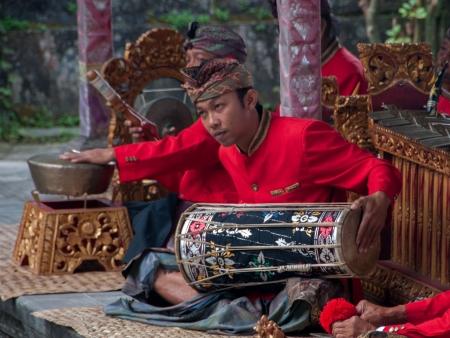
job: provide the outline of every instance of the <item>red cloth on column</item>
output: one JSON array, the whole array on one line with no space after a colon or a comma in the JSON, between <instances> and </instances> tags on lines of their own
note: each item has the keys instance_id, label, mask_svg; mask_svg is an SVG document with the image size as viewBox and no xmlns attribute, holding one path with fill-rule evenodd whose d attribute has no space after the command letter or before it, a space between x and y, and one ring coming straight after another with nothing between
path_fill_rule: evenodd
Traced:
<instances>
[{"instance_id":1,"label":"red cloth on column","mask_svg":"<svg viewBox=\"0 0 450 338\"><path fill-rule=\"evenodd\" d=\"M367 82L364 76L364 71L360 60L344 47L340 47L334 54L334 55L323 64L321 69L322 77L335 76L337 81L339 90L339 95L346 96L361 94L367 94ZM280 116L280 106L278 104L272 116Z\"/></svg>"}]
</instances>

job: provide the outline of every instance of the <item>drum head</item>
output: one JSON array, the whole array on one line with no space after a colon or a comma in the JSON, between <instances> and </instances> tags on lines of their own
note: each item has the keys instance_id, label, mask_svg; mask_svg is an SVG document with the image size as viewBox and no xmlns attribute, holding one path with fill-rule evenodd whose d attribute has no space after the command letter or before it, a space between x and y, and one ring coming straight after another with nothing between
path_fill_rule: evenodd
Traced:
<instances>
[{"instance_id":1,"label":"drum head","mask_svg":"<svg viewBox=\"0 0 450 338\"><path fill-rule=\"evenodd\" d=\"M183 129L187 127L193 123L192 115L188 107L181 101L173 97L164 97L162 98L156 99L146 104L140 109L140 113L158 126L158 130L161 137L168 135L176 135Z\"/></svg>"},{"instance_id":2,"label":"drum head","mask_svg":"<svg viewBox=\"0 0 450 338\"><path fill-rule=\"evenodd\" d=\"M356 275L360 277L366 276L372 272L375 267L377 261L380 253L380 238L378 237L372 247L368 249L368 253L359 253L356 243L356 238L361 218L361 210L350 210L344 220L341 232L341 238L343 258L349 269Z\"/></svg>"}]
</instances>

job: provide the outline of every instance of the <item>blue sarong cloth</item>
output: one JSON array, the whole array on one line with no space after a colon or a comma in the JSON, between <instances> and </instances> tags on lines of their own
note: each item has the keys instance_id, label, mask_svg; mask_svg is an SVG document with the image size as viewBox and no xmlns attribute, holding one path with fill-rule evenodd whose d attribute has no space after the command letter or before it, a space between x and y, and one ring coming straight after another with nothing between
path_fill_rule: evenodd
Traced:
<instances>
[{"instance_id":1,"label":"blue sarong cloth","mask_svg":"<svg viewBox=\"0 0 450 338\"><path fill-rule=\"evenodd\" d=\"M266 296L249 299L247 289L214 291L201 294L190 300L176 305L166 306L157 305L152 301L158 296L152 292L152 287L156 273L159 268L170 271L178 271L174 253L156 252L152 250L145 250L142 254L134 259L128 266L125 274L127 278L123 291L134 299L122 298L104 308L105 313L109 315L159 326L174 327L196 330L221 332L227 334L250 334L254 332L254 326L263 314L267 315L270 320L274 320L282 329L286 333L299 332L311 327L323 305L331 298L342 296L341 284L337 281L326 280L314 278L303 278L297 277L288 279L286 286L281 285L278 289L278 293L269 301ZM277 290L275 286L271 286L272 290ZM251 291L255 291L254 286Z\"/></svg>"}]
</instances>

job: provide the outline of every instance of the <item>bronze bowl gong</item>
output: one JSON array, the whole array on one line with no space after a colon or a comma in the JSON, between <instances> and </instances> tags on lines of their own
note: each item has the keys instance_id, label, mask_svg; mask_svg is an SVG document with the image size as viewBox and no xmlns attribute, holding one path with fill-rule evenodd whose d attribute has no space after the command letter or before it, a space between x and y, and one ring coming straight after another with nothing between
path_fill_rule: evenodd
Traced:
<instances>
[{"instance_id":1,"label":"bronze bowl gong","mask_svg":"<svg viewBox=\"0 0 450 338\"><path fill-rule=\"evenodd\" d=\"M64 160L58 158L58 155L50 155L45 154L32 156L27 162L35 185L38 192L44 194L51 194L71 196L81 196L87 194L101 194L107 190L113 175L114 169L114 164L101 165L88 163L74 163Z\"/></svg>"}]
</instances>

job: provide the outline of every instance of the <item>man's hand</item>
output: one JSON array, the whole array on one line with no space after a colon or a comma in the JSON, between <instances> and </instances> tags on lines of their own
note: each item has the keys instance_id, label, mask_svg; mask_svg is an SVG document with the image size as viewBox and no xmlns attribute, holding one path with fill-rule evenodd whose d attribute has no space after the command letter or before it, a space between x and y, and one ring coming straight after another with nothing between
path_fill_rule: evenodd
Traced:
<instances>
[{"instance_id":1,"label":"man's hand","mask_svg":"<svg viewBox=\"0 0 450 338\"><path fill-rule=\"evenodd\" d=\"M356 308L357 312L361 319L365 320L373 325L380 326L386 325L385 318L385 312L386 308L381 306L376 305L371 303L366 300L362 300L357 304Z\"/></svg>"},{"instance_id":2,"label":"man's hand","mask_svg":"<svg viewBox=\"0 0 450 338\"><path fill-rule=\"evenodd\" d=\"M358 314L360 318L376 326L382 326L394 324L398 324L406 322L406 311L404 305L400 305L395 307L385 307L377 305L371 303L366 300L362 300L357 304L356 309Z\"/></svg>"},{"instance_id":3,"label":"man's hand","mask_svg":"<svg viewBox=\"0 0 450 338\"><path fill-rule=\"evenodd\" d=\"M376 327L358 317L359 316L354 316L344 321L336 322L332 325L332 333L335 338L356 338L360 335L372 330L376 329Z\"/></svg>"},{"instance_id":4,"label":"man's hand","mask_svg":"<svg viewBox=\"0 0 450 338\"><path fill-rule=\"evenodd\" d=\"M75 163L87 163L102 164L106 164L114 160L115 160L115 154L113 148L100 148L79 152L66 152L60 155L59 158L65 160Z\"/></svg>"},{"instance_id":5,"label":"man's hand","mask_svg":"<svg viewBox=\"0 0 450 338\"><path fill-rule=\"evenodd\" d=\"M366 253L371 244L375 242L385 224L388 208L390 204L390 200L384 192L379 191L367 196L358 198L351 206L351 209L363 208L363 213L362 220L360 224L356 240L359 253Z\"/></svg>"}]
</instances>

